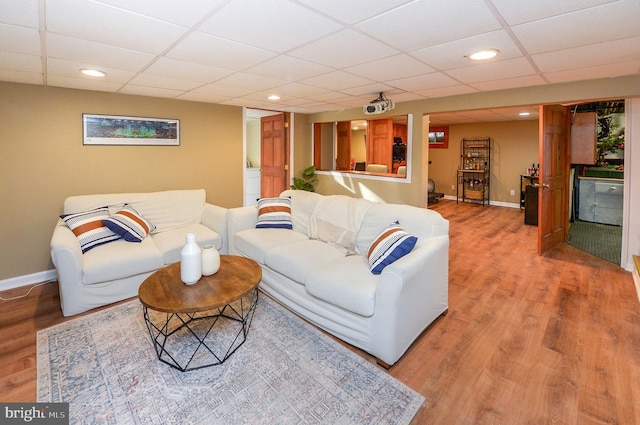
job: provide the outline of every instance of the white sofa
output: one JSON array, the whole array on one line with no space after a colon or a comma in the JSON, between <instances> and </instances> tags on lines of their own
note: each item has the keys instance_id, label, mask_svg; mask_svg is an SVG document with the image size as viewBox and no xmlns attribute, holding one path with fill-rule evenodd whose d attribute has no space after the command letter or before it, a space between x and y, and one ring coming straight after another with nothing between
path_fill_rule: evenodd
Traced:
<instances>
[{"instance_id":1,"label":"white sofa","mask_svg":"<svg viewBox=\"0 0 640 425\"><path fill-rule=\"evenodd\" d=\"M222 253L227 253L227 209L206 203L206 192L202 189L192 190L177 190L147 193L99 194L69 197L64 201L63 214L79 213L108 205L110 214L116 212L126 203L132 206L156 228L139 243L119 239L93 248L83 253L78 239L63 220L59 219L51 239L51 258L57 270L61 305L64 316L69 316L135 296L141 283L154 271L166 265L180 261L180 252L185 243L186 233L195 233L198 245L213 245Z\"/></svg>"},{"instance_id":2,"label":"white sofa","mask_svg":"<svg viewBox=\"0 0 640 425\"><path fill-rule=\"evenodd\" d=\"M339 338L375 356L380 364L386 367L394 364L428 325L448 310L448 271L449 223L436 211L405 205L383 204L341 195L326 196L305 191L287 190L280 195L291 199L292 230L276 228L256 228L259 207L252 206L228 209L228 226L229 253L249 257L259 263L263 269L262 290L301 316ZM417 243L411 252L384 268L380 275L371 274L366 254L371 243L384 228L396 220L406 232L417 237ZM346 242L350 237L354 245L351 250Z\"/></svg>"}]
</instances>

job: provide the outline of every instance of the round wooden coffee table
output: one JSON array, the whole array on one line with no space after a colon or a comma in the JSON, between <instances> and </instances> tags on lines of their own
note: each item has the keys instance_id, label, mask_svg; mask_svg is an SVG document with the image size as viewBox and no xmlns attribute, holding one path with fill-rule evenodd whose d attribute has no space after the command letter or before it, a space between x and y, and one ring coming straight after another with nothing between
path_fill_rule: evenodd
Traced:
<instances>
[{"instance_id":1,"label":"round wooden coffee table","mask_svg":"<svg viewBox=\"0 0 640 425\"><path fill-rule=\"evenodd\" d=\"M144 308L144 318L159 360L183 372L223 363L245 342L258 299L258 285L262 277L262 271L259 265L251 259L239 256L221 255L220 270L211 276L204 276L193 285L185 285L180 279L180 262L159 269L145 280L139 288L139 298Z\"/></svg>"}]
</instances>

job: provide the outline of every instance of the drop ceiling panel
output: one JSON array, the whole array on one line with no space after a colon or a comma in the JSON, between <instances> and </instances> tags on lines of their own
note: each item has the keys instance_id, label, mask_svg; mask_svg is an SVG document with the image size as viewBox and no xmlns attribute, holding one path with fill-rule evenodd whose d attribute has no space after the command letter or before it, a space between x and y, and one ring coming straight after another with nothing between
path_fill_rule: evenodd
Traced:
<instances>
[{"instance_id":1,"label":"drop ceiling panel","mask_svg":"<svg viewBox=\"0 0 640 425\"><path fill-rule=\"evenodd\" d=\"M533 60L542 72L554 72L575 69L579 69L597 65L605 65L628 62L640 57L640 36L630 38L570 49L542 54L533 56Z\"/></svg>"},{"instance_id":2,"label":"drop ceiling panel","mask_svg":"<svg viewBox=\"0 0 640 425\"><path fill-rule=\"evenodd\" d=\"M138 71L147 66L149 62L153 60L154 55L105 44L98 43L70 37L49 33L46 39L48 56L52 58L62 59L92 65L99 68L103 67L133 71Z\"/></svg>"},{"instance_id":3,"label":"drop ceiling panel","mask_svg":"<svg viewBox=\"0 0 640 425\"><path fill-rule=\"evenodd\" d=\"M474 36L413 51L412 50L411 54L422 61L430 64L438 70L447 70L474 66L478 64L467 57L472 53L481 50L492 49L499 49L499 56L492 60L493 62L500 61L523 56L522 52L505 30L498 30Z\"/></svg>"},{"instance_id":4,"label":"drop ceiling panel","mask_svg":"<svg viewBox=\"0 0 640 425\"><path fill-rule=\"evenodd\" d=\"M161 57L147 68L144 72L149 74L169 78L174 78L178 75L188 80L209 83L223 78L233 73L231 70L189 62L182 61L165 57Z\"/></svg>"},{"instance_id":5,"label":"drop ceiling panel","mask_svg":"<svg viewBox=\"0 0 640 425\"><path fill-rule=\"evenodd\" d=\"M291 56L297 57L311 62L318 63L337 68L342 68L376 60L389 56L395 55L399 52L387 45L359 33L353 30L349 29L331 35L288 53Z\"/></svg>"},{"instance_id":6,"label":"drop ceiling panel","mask_svg":"<svg viewBox=\"0 0 640 425\"><path fill-rule=\"evenodd\" d=\"M421 96L428 98L435 98L467 94L479 91L467 85L458 84L453 86L433 88L434 89L419 90L415 93Z\"/></svg>"},{"instance_id":7,"label":"drop ceiling panel","mask_svg":"<svg viewBox=\"0 0 640 425\"><path fill-rule=\"evenodd\" d=\"M97 82L105 81L111 83L118 83L120 86L136 76L135 72L105 67L101 69L108 74L105 78L85 78L78 70L86 68L88 64L53 58L49 58L47 61L47 68L49 77L57 76L58 77L73 78L81 80L87 80Z\"/></svg>"},{"instance_id":8,"label":"drop ceiling panel","mask_svg":"<svg viewBox=\"0 0 640 425\"><path fill-rule=\"evenodd\" d=\"M278 52L285 52L343 28L343 26L321 15L287 0L271 0L267 1L241 2L243 1L229 2L210 18L200 26L198 30L220 37ZM282 18L287 15L287 19Z\"/></svg>"},{"instance_id":9,"label":"drop ceiling panel","mask_svg":"<svg viewBox=\"0 0 640 425\"><path fill-rule=\"evenodd\" d=\"M167 22L176 24L185 27L189 27L197 23L221 5L227 0L188 0L188 4L178 5L180 7L176 7L176 0L100 0L100 2L131 11Z\"/></svg>"},{"instance_id":10,"label":"drop ceiling panel","mask_svg":"<svg viewBox=\"0 0 640 425\"><path fill-rule=\"evenodd\" d=\"M152 75L148 74L139 74L132 79L128 84L134 85L154 88L176 90L183 92L192 90L204 84L201 82L191 81Z\"/></svg>"},{"instance_id":11,"label":"drop ceiling panel","mask_svg":"<svg viewBox=\"0 0 640 425\"><path fill-rule=\"evenodd\" d=\"M440 72L435 72L429 74L394 80L386 81L387 84L406 91L417 91L430 89L440 87L453 86L459 84L459 82L452 78Z\"/></svg>"},{"instance_id":12,"label":"drop ceiling panel","mask_svg":"<svg viewBox=\"0 0 640 425\"><path fill-rule=\"evenodd\" d=\"M22 26L33 28L38 28L39 24L38 5L38 0L17 0L13 1L9 0L2 0L0 3L0 23L5 23L13 25Z\"/></svg>"},{"instance_id":13,"label":"drop ceiling panel","mask_svg":"<svg viewBox=\"0 0 640 425\"><path fill-rule=\"evenodd\" d=\"M119 92L123 94L135 95L144 96L151 96L167 98L176 98L185 93L184 91L168 89L164 88L160 89L156 87L151 87L129 84L122 88ZM154 96L153 93L157 93Z\"/></svg>"},{"instance_id":14,"label":"drop ceiling panel","mask_svg":"<svg viewBox=\"0 0 640 425\"><path fill-rule=\"evenodd\" d=\"M201 32L195 32L184 38L182 42L167 53L167 57L227 69L239 71L250 67L274 57L275 53L205 34Z\"/></svg>"},{"instance_id":15,"label":"drop ceiling panel","mask_svg":"<svg viewBox=\"0 0 640 425\"><path fill-rule=\"evenodd\" d=\"M37 30L10 25L0 24L0 51L26 54L33 55L41 55L39 34Z\"/></svg>"},{"instance_id":16,"label":"drop ceiling panel","mask_svg":"<svg viewBox=\"0 0 640 425\"><path fill-rule=\"evenodd\" d=\"M246 72L251 74L262 75L290 82L297 81L305 79L330 72L333 68L313 63L299 59L284 55L280 55L247 69Z\"/></svg>"},{"instance_id":17,"label":"drop ceiling panel","mask_svg":"<svg viewBox=\"0 0 640 425\"><path fill-rule=\"evenodd\" d=\"M529 54L536 54L594 44L605 41L609 41L636 36L640 35L640 1L634 0L621 1L550 18L519 25L513 27L513 31Z\"/></svg>"},{"instance_id":18,"label":"drop ceiling panel","mask_svg":"<svg viewBox=\"0 0 640 425\"><path fill-rule=\"evenodd\" d=\"M186 32L186 28L96 2L77 0L47 0L46 23L48 31L96 42L149 53L161 53L174 43Z\"/></svg>"},{"instance_id":19,"label":"drop ceiling panel","mask_svg":"<svg viewBox=\"0 0 640 425\"><path fill-rule=\"evenodd\" d=\"M540 0L524 2L509 0L492 0L492 2L504 18L510 25L514 25L546 18L596 6L615 2L616 0L565 0L561 1L555 0Z\"/></svg>"},{"instance_id":20,"label":"drop ceiling panel","mask_svg":"<svg viewBox=\"0 0 640 425\"><path fill-rule=\"evenodd\" d=\"M335 90L340 90L364 85L372 83L374 81L341 71L335 71L329 73L303 80L302 83L314 86Z\"/></svg>"},{"instance_id":21,"label":"drop ceiling panel","mask_svg":"<svg viewBox=\"0 0 640 425\"><path fill-rule=\"evenodd\" d=\"M481 91L486 91L501 90L526 86L533 86L545 84L545 81L538 75L525 75L527 76L500 79L470 83L469 86Z\"/></svg>"},{"instance_id":22,"label":"drop ceiling panel","mask_svg":"<svg viewBox=\"0 0 640 425\"><path fill-rule=\"evenodd\" d=\"M234 73L229 76L217 81L216 84L223 86L246 88L253 90L258 90L261 88L271 88L280 86L286 83L286 81L260 76L258 76L246 73Z\"/></svg>"},{"instance_id":23,"label":"drop ceiling panel","mask_svg":"<svg viewBox=\"0 0 640 425\"><path fill-rule=\"evenodd\" d=\"M485 81L492 81L525 76L534 75L536 72L526 58L517 58L503 61L479 63L473 67L461 68L447 71L448 75L464 83L475 83Z\"/></svg>"},{"instance_id":24,"label":"drop ceiling panel","mask_svg":"<svg viewBox=\"0 0 640 425\"><path fill-rule=\"evenodd\" d=\"M5 52L0 52L0 69L5 68L15 71L42 74L42 64L39 56L18 54L19 53Z\"/></svg>"},{"instance_id":25,"label":"drop ceiling panel","mask_svg":"<svg viewBox=\"0 0 640 425\"><path fill-rule=\"evenodd\" d=\"M406 54L400 54L367 63L346 68L347 72L367 78L371 80L384 81L423 74L434 72L435 69Z\"/></svg>"},{"instance_id":26,"label":"drop ceiling panel","mask_svg":"<svg viewBox=\"0 0 640 425\"><path fill-rule=\"evenodd\" d=\"M414 0L359 0L355 1L333 0L325 0L321 1L313 0L299 0L297 1L333 17L338 20L349 24L353 24L395 8L403 4L409 3Z\"/></svg>"},{"instance_id":27,"label":"drop ceiling panel","mask_svg":"<svg viewBox=\"0 0 640 425\"><path fill-rule=\"evenodd\" d=\"M468 37L501 28L499 22L482 1L454 0L436 2L427 0L419 0L370 19L357 25L359 29L372 36L404 51L409 51L439 44L444 40L454 40Z\"/></svg>"},{"instance_id":28,"label":"drop ceiling panel","mask_svg":"<svg viewBox=\"0 0 640 425\"><path fill-rule=\"evenodd\" d=\"M72 78L64 76L50 75L48 78L48 83L53 86L83 90L87 90L107 92L118 92L122 86L122 84L103 80L90 79Z\"/></svg>"},{"instance_id":29,"label":"drop ceiling panel","mask_svg":"<svg viewBox=\"0 0 640 425\"><path fill-rule=\"evenodd\" d=\"M614 76L618 76L634 74L638 74L640 71L640 60L630 62L604 65L580 69L556 72L545 73L547 78L551 83L555 83L575 81L594 79L607 78Z\"/></svg>"}]
</instances>

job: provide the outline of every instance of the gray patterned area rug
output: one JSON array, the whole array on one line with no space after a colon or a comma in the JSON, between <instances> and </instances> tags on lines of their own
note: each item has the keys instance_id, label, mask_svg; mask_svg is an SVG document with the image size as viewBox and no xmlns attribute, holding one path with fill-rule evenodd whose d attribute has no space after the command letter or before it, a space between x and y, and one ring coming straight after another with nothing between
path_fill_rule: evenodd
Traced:
<instances>
[{"instance_id":1,"label":"gray patterned area rug","mask_svg":"<svg viewBox=\"0 0 640 425\"><path fill-rule=\"evenodd\" d=\"M261 293L245 343L224 364L182 373L158 360L144 321L142 306L137 299L39 331L37 336L38 402L69 402L71 423L96 424L408 424L424 402L423 397L376 366L368 362L288 311Z\"/></svg>"}]
</instances>

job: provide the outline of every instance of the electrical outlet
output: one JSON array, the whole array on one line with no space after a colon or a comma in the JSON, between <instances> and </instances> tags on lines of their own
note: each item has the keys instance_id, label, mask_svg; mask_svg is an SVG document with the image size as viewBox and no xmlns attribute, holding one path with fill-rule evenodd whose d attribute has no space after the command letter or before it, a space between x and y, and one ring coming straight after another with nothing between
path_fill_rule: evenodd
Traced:
<instances>
[{"instance_id":1,"label":"electrical outlet","mask_svg":"<svg viewBox=\"0 0 640 425\"><path fill-rule=\"evenodd\" d=\"M515 195L515 190L511 190L510 193L512 196Z\"/></svg>"},{"instance_id":2,"label":"electrical outlet","mask_svg":"<svg viewBox=\"0 0 640 425\"><path fill-rule=\"evenodd\" d=\"M455 190L455 185L452 184L451 187L452 190Z\"/></svg>"}]
</instances>

